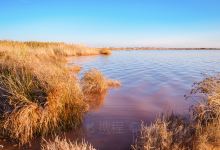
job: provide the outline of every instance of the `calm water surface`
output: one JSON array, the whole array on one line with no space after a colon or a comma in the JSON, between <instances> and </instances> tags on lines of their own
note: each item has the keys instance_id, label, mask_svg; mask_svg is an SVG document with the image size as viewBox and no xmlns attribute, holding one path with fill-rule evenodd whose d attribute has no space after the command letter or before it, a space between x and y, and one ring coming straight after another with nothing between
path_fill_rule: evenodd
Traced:
<instances>
[{"instance_id":1,"label":"calm water surface","mask_svg":"<svg viewBox=\"0 0 220 150\"><path fill-rule=\"evenodd\" d=\"M86 56L73 58L70 64L80 64L83 68L82 74L86 71L92 68L97 68L106 76L112 79L116 79L121 81L122 85L119 89L111 89L103 101L102 101L86 115L83 125L83 137L98 149L128 149L130 144L133 142L141 121L148 123L155 119L155 117L164 112L175 112L180 114L187 115L189 108L193 103L193 101L185 100L184 95L189 93L193 83L201 80L203 76L201 73L212 74L220 71L220 51L193 51L181 50L177 51L171 50L153 50L143 51L114 51L112 55L108 56Z\"/></svg>"}]
</instances>

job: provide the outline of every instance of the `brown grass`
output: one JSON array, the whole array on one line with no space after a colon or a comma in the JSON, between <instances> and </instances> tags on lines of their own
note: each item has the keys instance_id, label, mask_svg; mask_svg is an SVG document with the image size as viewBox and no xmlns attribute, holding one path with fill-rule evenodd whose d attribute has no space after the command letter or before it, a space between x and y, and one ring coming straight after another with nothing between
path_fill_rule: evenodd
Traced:
<instances>
[{"instance_id":1,"label":"brown grass","mask_svg":"<svg viewBox=\"0 0 220 150\"><path fill-rule=\"evenodd\" d=\"M42 144L42 150L95 150L95 148L94 148L89 144L84 141L83 141L80 143L68 141L66 138L62 139L60 137L56 136L54 141L44 141L44 144Z\"/></svg>"},{"instance_id":2,"label":"brown grass","mask_svg":"<svg viewBox=\"0 0 220 150\"><path fill-rule=\"evenodd\" d=\"M120 82L116 80L112 80L105 77L101 72L96 69L92 69L86 72L81 80L81 82L82 90L84 94L86 102L89 104L89 109L91 110L95 110L101 106L103 105L104 99L108 93L108 89L111 88L117 88L121 86L121 84Z\"/></svg>"},{"instance_id":3,"label":"brown grass","mask_svg":"<svg viewBox=\"0 0 220 150\"><path fill-rule=\"evenodd\" d=\"M199 94L202 98L199 103L193 106L190 112L192 114L190 119L181 119L181 116L178 115L174 117L172 115L169 117L164 118L164 117L156 119L156 120L151 126L143 125L141 126L140 133L134 145L132 145L132 148L137 150L167 150L171 149L178 150L216 150L220 149L220 75L217 75L213 77L208 77L202 81L198 83L196 83L192 92L192 96Z\"/></svg>"},{"instance_id":4,"label":"brown grass","mask_svg":"<svg viewBox=\"0 0 220 150\"><path fill-rule=\"evenodd\" d=\"M96 69L92 69L90 70L84 74L83 78L81 80L82 89L84 94L95 94L105 92L103 91L107 90L108 86L105 78L101 72Z\"/></svg>"},{"instance_id":5,"label":"brown grass","mask_svg":"<svg viewBox=\"0 0 220 150\"><path fill-rule=\"evenodd\" d=\"M84 101L84 97L82 93L77 79L70 75L68 69L64 67L65 62L64 57L50 51L43 50L36 51L38 47L36 45L26 46L23 42L21 45L16 43L6 47L9 49L5 49L5 54L1 57L0 72L0 85L7 93L6 100L8 105L8 109L4 109L2 113L3 118L1 122L4 129L4 133L10 137L17 140L22 144L29 142L36 134L47 134L56 130L64 129L68 126L75 127L80 124L83 114L87 110L87 106ZM46 44L41 47L47 46ZM33 49L29 48L33 46ZM5 95L2 94L1 97Z\"/></svg>"},{"instance_id":6,"label":"brown grass","mask_svg":"<svg viewBox=\"0 0 220 150\"><path fill-rule=\"evenodd\" d=\"M200 104L195 105L192 110L192 116L195 126L196 130L196 134L195 136L197 140L195 144L196 149L208 149L206 150L213 149L220 149L220 74L218 74L214 76L209 76L207 77L202 81L195 84L195 88L192 90L192 94L202 94L202 98L204 98L198 103Z\"/></svg>"},{"instance_id":7,"label":"brown grass","mask_svg":"<svg viewBox=\"0 0 220 150\"><path fill-rule=\"evenodd\" d=\"M71 72L75 73L79 73L81 71L82 67L77 65L75 65L71 67L70 70Z\"/></svg>"},{"instance_id":8,"label":"brown grass","mask_svg":"<svg viewBox=\"0 0 220 150\"><path fill-rule=\"evenodd\" d=\"M95 55L100 54L100 50L93 48L89 48L83 45L78 45L61 43L49 42L26 42L8 41L0 41L1 48L2 50L10 48L23 49L28 49L34 51L39 54L40 53L49 53L60 56L73 56L90 55ZM45 50L46 48L46 52Z\"/></svg>"},{"instance_id":9,"label":"brown grass","mask_svg":"<svg viewBox=\"0 0 220 150\"><path fill-rule=\"evenodd\" d=\"M121 85L119 81L114 80L110 80L105 77L104 76L101 72L96 69L92 69L87 72L86 72L81 80L82 89L84 94L87 95L96 94L100 94L104 92L110 87L117 87Z\"/></svg>"},{"instance_id":10,"label":"brown grass","mask_svg":"<svg viewBox=\"0 0 220 150\"><path fill-rule=\"evenodd\" d=\"M0 118L1 134L2 134L16 140L21 144L25 144L38 135L46 135L64 129L76 127L81 123L84 114L88 109L88 105L85 101L85 97L79 81L75 75L72 75L71 69L65 67L66 61L66 56L98 54L97 50L74 45L69 45L62 43L23 42L4 41L0 41L0 96L1 100L0 105ZM99 85L101 81L95 80L93 84ZM105 78L100 76L102 74L96 74L100 79Z\"/></svg>"},{"instance_id":11,"label":"brown grass","mask_svg":"<svg viewBox=\"0 0 220 150\"><path fill-rule=\"evenodd\" d=\"M169 149L176 150L182 150L187 149L191 146L191 142L192 138L191 129L190 125L186 122L185 123L185 119L178 116L172 114L171 116L163 116L156 119L156 121L149 126L142 124L141 126L140 133L136 141L135 145L132 145L132 149L139 150L171 150Z\"/></svg>"},{"instance_id":12,"label":"brown grass","mask_svg":"<svg viewBox=\"0 0 220 150\"><path fill-rule=\"evenodd\" d=\"M112 51L110 49L106 48L102 48L100 51L100 54L107 55L113 54L112 53Z\"/></svg>"},{"instance_id":13,"label":"brown grass","mask_svg":"<svg viewBox=\"0 0 220 150\"><path fill-rule=\"evenodd\" d=\"M0 39L0 48L1 46L0 52L0 56L4 55L4 51L13 47L15 50L15 48L18 49L22 48L23 49L28 49L34 51L35 51L39 54L40 53L51 53L60 56L80 56L93 55L97 55L102 54L107 55L111 54L111 50L110 50L106 48L101 49L95 48L91 48L87 47L84 45L68 44L61 42L37 42L33 41L27 42L9 41L1 41ZM44 50L47 49L47 51Z\"/></svg>"}]
</instances>

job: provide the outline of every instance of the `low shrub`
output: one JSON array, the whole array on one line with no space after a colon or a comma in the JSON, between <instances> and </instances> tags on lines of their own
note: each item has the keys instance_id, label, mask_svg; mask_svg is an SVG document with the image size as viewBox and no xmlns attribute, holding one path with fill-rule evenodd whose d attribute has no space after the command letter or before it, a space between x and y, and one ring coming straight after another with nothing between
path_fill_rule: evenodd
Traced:
<instances>
[{"instance_id":1,"label":"low shrub","mask_svg":"<svg viewBox=\"0 0 220 150\"><path fill-rule=\"evenodd\" d=\"M95 148L94 148L89 144L84 141L83 141L80 143L68 141L66 138L61 139L60 137L56 136L55 140L53 141L46 141L46 139L42 145L42 150L95 150Z\"/></svg>"}]
</instances>

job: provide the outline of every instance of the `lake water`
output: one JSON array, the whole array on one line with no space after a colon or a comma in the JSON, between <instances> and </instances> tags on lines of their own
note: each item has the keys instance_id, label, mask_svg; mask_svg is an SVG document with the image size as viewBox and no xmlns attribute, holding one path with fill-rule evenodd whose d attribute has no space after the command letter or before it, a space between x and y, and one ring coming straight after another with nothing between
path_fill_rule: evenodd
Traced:
<instances>
[{"instance_id":1,"label":"lake water","mask_svg":"<svg viewBox=\"0 0 220 150\"><path fill-rule=\"evenodd\" d=\"M189 93L194 82L202 80L203 76L202 73L211 74L220 72L220 51L190 50L140 50L138 51L113 51L112 55L108 56L85 56L73 58L70 64L80 64L83 68L81 74L92 68L98 68L106 77L113 79L120 80L122 84L120 88L110 90L104 99L93 108L85 117L82 130L83 132L83 138L99 149L129 149L130 144L134 141L136 135L141 121L149 123L162 113L173 112L184 115L188 114L189 107L193 104L193 100L185 100L184 95Z\"/></svg>"}]
</instances>

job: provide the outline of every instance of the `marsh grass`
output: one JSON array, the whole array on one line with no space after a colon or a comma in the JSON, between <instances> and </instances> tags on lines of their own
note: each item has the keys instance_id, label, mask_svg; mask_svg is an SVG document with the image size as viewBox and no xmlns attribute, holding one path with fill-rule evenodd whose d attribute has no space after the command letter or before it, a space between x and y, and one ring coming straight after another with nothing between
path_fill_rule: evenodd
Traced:
<instances>
[{"instance_id":1,"label":"marsh grass","mask_svg":"<svg viewBox=\"0 0 220 150\"><path fill-rule=\"evenodd\" d=\"M139 150L170 150L168 149L177 150L216 150L220 149L220 75L206 77L202 82L195 83L194 87L191 93L191 96L196 96L199 94L201 99L198 103L194 105L190 111L191 118L187 119L183 119L180 115L173 115L166 117L163 116L156 119L156 121L149 126L142 124L139 136L138 136L134 145L132 145L132 149Z\"/></svg>"},{"instance_id":2,"label":"marsh grass","mask_svg":"<svg viewBox=\"0 0 220 150\"><path fill-rule=\"evenodd\" d=\"M32 50L39 54L40 53L52 53L58 56L79 56L92 55L96 55L101 54L101 50L96 48L91 48L87 47L84 45L68 44L61 42L37 42L33 41L27 42L7 41L0 41L1 48L0 53L1 55L4 54L4 50L8 49L9 48L19 48Z\"/></svg>"},{"instance_id":3,"label":"marsh grass","mask_svg":"<svg viewBox=\"0 0 220 150\"><path fill-rule=\"evenodd\" d=\"M213 149L220 149L220 74L218 74L214 76L207 76L203 81L196 83L195 83L193 91L192 89L192 94L199 94L203 96L203 98L198 104L194 106L191 112L192 112L192 116L195 126L196 130L196 134L195 136L197 140L195 144L195 148L198 149L208 149L206 150Z\"/></svg>"},{"instance_id":4,"label":"marsh grass","mask_svg":"<svg viewBox=\"0 0 220 150\"><path fill-rule=\"evenodd\" d=\"M79 73L81 71L82 67L77 65L75 65L71 67L70 70L71 72L75 73Z\"/></svg>"},{"instance_id":5,"label":"marsh grass","mask_svg":"<svg viewBox=\"0 0 220 150\"><path fill-rule=\"evenodd\" d=\"M63 139L57 136L56 136L54 141L46 141L45 139L42 145L42 150L95 150L95 148L94 148L89 144L84 141L80 142L81 143L68 141L66 138L63 138Z\"/></svg>"},{"instance_id":6,"label":"marsh grass","mask_svg":"<svg viewBox=\"0 0 220 150\"><path fill-rule=\"evenodd\" d=\"M4 129L4 133L10 136L10 138L18 140L20 144L24 144L30 141L35 135L42 134L47 134L56 130L64 129L68 126L75 127L80 124L80 120L82 120L83 113L86 111L87 107L84 101L83 93L82 93L77 79L70 75L68 69L63 66L64 61L57 61L64 58L54 55L45 53L38 57L41 54L33 54L31 50L27 49L18 53L19 49L14 49L14 53L11 48L6 55L2 58L3 62L1 64L0 76L1 80L0 85L9 94L6 96L8 103L8 110L4 110L3 115L2 125Z\"/></svg>"},{"instance_id":7,"label":"marsh grass","mask_svg":"<svg viewBox=\"0 0 220 150\"><path fill-rule=\"evenodd\" d=\"M112 80L105 77L99 70L95 69L91 69L85 73L81 80L81 83L82 91L85 97L86 102L89 104L89 109L91 110L95 110L100 107L101 107L107 94L108 94L108 89L113 88L117 88L121 86L121 83L117 80Z\"/></svg>"},{"instance_id":8,"label":"marsh grass","mask_svg":"<svg viewBox=\"0 0 220 150\"><path fill-rule=\"evenodd\" d=\"M87 72L86 72L81 80L82 90L85 95L100 94L104 92L106 92L106 90L112 87L119 87L121 85L119 81L115 80L111 80L106 78L101 72L96 69L92 69Z\"/></svg>"},{"instance_id":9,"label":"marsh grass","mask_svg":"<svg viewBox=\"0 0 220 150\"><path fill-rule=\"evenodd\" d=\"M81 80L82 90L84 94L88 95L92 94L96 94L104 92L108 87L106 80L102 73L96 69L92 69L90 70L84 74L83 78Z\"/></svg>"},{"instance_id":10,"label":"marsh grass","mask_svg":"<svg viewBox=\"0 0 220 150\"><path fill-rule=\"evenodd\" d=\"M112 51L110 49L106 48L102 48L100 51L100 54L107 55L113 54L112 53Z\"/></svg>"},{"instance_id":11,"label":"marsh grass","mask_svg":"<svg viewBox=\"0 0 220 150\"><path fill-rule=\"evenodd\" d=\"M73 75L71 69L65 66L67 56L81 55L100 54L99 50L83 47L85 46L69 45L62 43L25 42L4 41L0 41L0 96L1 100L0 105L0 118L1 134L17 141L22 145L30 142L33 138L37 136L51 134L63 130L76 127L80 125L84 114L88 109L88 105L85 100L84 90L89 93L93 93L107 88L107 84L103 80L102 74L95 74L95 80L91 83L98 86L90 88L90 86L83 86L83 91L79 81L76 75ZM91 85L86 80L83 85Z\"/></svg>"},{"instance_id":12,"label":"marsh grass","mask_svg":"<svg viewBox=\"0 0 220 150\"><path fill-rule=\"evenodd\" d=\"M191 143L190 143L192 139L190 129L191 129L189 124L185 121L185 119L180 117L173 114L170 116L162 116L158 118L149 126L148 126L143 123L141 125L140 133L136 141L135 145L132 145L132 149L139 150L179 150L184 149L189 146L190 148Z\"/></svg>"}]
</instances>

